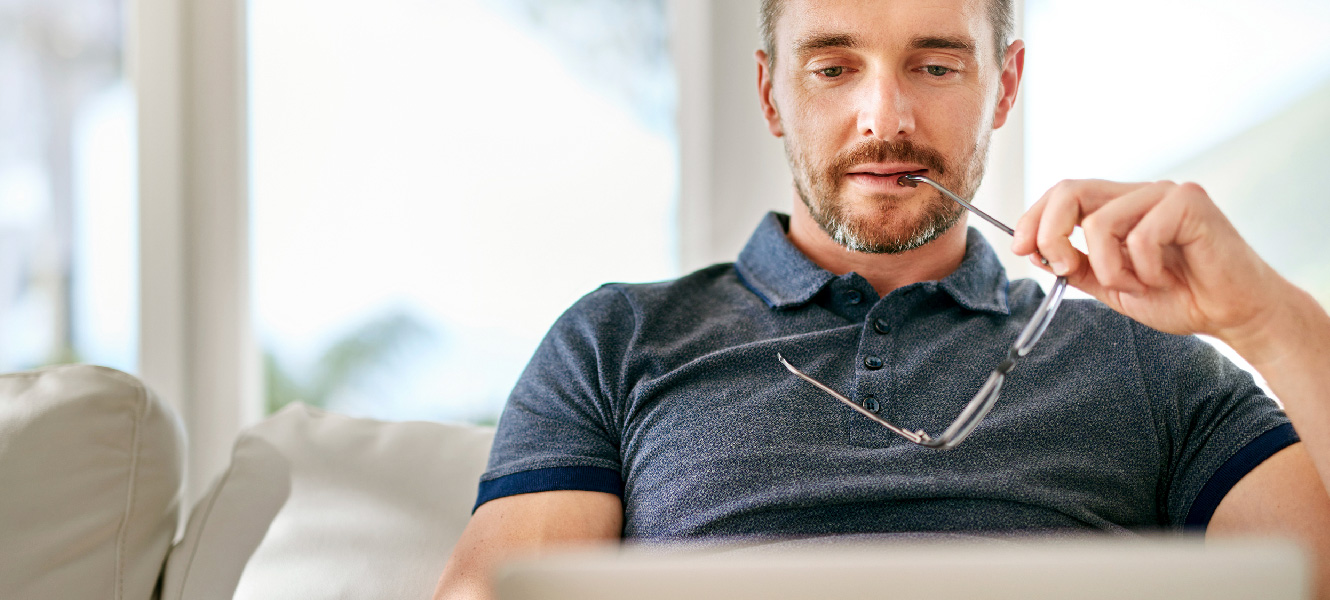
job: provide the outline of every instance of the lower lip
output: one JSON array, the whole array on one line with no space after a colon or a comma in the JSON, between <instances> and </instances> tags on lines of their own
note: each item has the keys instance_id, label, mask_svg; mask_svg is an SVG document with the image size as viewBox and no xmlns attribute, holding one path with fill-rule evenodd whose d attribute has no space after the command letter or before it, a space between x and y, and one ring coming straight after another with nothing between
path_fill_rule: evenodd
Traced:
<instances>
[{"instance_id":1,"label":"lower lip","mask_svg":"<svg viewBox=\"0 0 1330 600\"><path fill-rule=\"evenodd\" d=\"M901 176L909 174L925 175L928 171L914 171L906 173L899 173L888 176L881 176L865 174L847 174L844 178L857 186L865 188L875 193L909 193L915 189L911 187L902 185L898 182Z\"/></svg>"}]
</instances>

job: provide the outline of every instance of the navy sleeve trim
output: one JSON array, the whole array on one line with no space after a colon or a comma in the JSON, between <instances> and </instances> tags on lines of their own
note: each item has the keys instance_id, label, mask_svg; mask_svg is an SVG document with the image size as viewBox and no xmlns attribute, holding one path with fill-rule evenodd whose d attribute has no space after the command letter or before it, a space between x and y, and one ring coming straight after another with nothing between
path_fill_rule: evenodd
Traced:
<instances>
[{"instance_id":1,"label":"navy sleeve trim","mask_svg":"<svg viewBox=\"0 0 1330 600\"><path fill-rule=\"evenodd\" d=\"M503 497L527 493L562 490L592 491L610 493L622 498L622 483L619 471L603 467L576 466L572 467L553 467L520 472L480 482L477 501L472 511L488 501Z\"/></svg>"},{"instance_id":2,"label":"navy sleeve trim","mask_svg":"<svg viewBox=\"0 0 1330 600\"><path fill-rule=\"evenodd\" d=\"M1205 528L1218 505L1237 482L1247 475L1254 468L1279 451L1300 440L1292 425L1285 423L1266 432L1241 449L1218 469L1202 489L1193 503L1185 522L1185 528Z\"/></svg>"}]
</instances>

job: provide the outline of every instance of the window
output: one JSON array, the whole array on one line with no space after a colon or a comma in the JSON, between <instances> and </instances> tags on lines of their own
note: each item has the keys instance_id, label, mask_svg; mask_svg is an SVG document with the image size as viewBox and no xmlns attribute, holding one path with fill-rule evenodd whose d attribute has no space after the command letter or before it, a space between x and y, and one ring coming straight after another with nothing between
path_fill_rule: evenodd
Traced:
<instances>
[{"instance_id":1,"label":"window","mask_svg":"<svg viewBox=\"0 0 1330 600\"><path fill-rule=\"evenodd\" d=\"M54 4L40 0L18 0L0 4L0 333L0 372L27 369L51 363L83 361L129 370L135 369L137 339L134 102L123 72L123 5L118 0L82 0Z\"/></svg>"},{"instance_id":2,"label":"window","mask_svg":"<svg viewBox=\"0 0 1330 600\"><path fill-rule=\"evenodd\" d=\"M674 231L677 170L674 125L674 77L667 48L664 3L659 0L532 0L431 2L399 0L372 4L259 2L250 3L250 63L254 306L265 357L268 410L295 400L373 417L492 421L545 331L565 308L603 282L660 280L678 275Z\"/></svg>"}]
</instances>

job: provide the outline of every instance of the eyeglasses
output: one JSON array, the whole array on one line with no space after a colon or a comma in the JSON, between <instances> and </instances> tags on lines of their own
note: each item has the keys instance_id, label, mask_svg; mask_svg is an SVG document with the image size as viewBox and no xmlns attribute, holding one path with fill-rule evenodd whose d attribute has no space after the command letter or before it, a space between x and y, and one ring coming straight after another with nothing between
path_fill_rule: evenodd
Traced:
<instances>
[{"instance_id":1,"label":"eyeglasses","mask_svg":"<svg viewBox=\"0 0 1330 600\"><path fill-rule=\"evenodd\" d=\"M796 368L778 353L777 358L790 372L810 383L865 416L911 442L925 447L945 450L956 447L969 436L995 404L1006 377L1016 366L1017 360L1027 355L1045 332L1063 298L1067 285L1066 277L1058 277L1048 295L1043 299L1031 321L1024 327L1014 343L1008 350L1007 357L995 368L979 391L958 416L940 435L934 437L921 430L910 431L893 424ZM1010 235L1015 235L1012 229L927 177L919 175L904 175L897 180L900 185L916 188L919 182L927 184Z\"/></svg>"}]
</instances>

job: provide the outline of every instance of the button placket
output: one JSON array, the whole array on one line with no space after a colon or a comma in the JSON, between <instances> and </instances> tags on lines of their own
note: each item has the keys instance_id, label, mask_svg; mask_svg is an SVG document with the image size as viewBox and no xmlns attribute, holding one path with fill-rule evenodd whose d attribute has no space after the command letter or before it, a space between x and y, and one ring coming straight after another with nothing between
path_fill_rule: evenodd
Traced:
<instances>
[{"instance_id":1,"label":"button placket","mask_svg":"<svg viewBox=\"0 0 1330 600\"><path fill-rule=\"evenodd\" d=\"M887 405L891 397L890 385L894 378L890 366L895 340L893 323L889 316L894 302L884 299L870 310L863 322L856 368L855 393L850 397L863 408L889 420ZM846 410L845 422L848 441L854 445L869 447L880 447L894 443L893 434L858 412Z\"/></svg>"}]
</instances>

